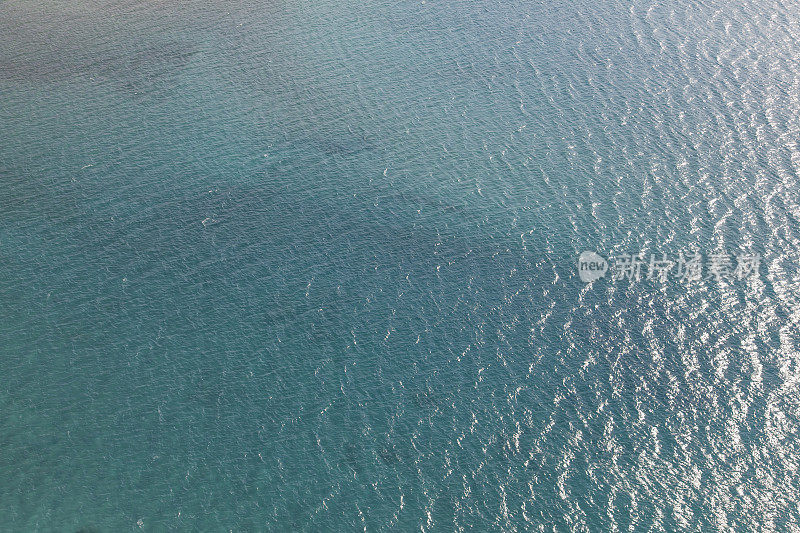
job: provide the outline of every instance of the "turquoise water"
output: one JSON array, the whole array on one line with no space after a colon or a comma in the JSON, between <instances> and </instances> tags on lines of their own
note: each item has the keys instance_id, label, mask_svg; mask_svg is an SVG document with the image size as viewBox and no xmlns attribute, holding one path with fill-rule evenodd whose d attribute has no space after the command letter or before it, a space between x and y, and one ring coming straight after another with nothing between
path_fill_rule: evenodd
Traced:
<instances>
[{"instance_id":1,"label":"turquoise water","mask_svg":"<svg viewBox=\"0 0 800 533\"><path fill-rule=\"evenodd\" d=\"M1 0L0 22L0 531L232 530L236 531L467 530L791 531L800 529L800 356L798 335L800 284L800 8L788 2L602 2L370 1L351 6L327 0L229 3L96 1L85 4ZM747 251L764 257L757 276L733 282L581 282L575 266L579 252L676 254L694 248L706 253Z\"/></svg>"}]
</instances>

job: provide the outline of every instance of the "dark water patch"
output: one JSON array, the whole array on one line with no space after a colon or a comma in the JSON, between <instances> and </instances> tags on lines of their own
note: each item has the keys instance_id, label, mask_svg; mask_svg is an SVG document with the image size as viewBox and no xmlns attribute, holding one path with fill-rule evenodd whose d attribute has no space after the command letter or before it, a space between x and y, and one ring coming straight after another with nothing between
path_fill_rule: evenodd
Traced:
<instances>
[{"instance_id":1,"label":"dark water patch","mask_svg":"<svg viewBox=\"0 0 800 533\"><path fill-rule=\"evenodd\" d=\"M395 444L387 441L378 445L377 450L378 455L385 465L394 465L400 463L402 460L401 456L397 449Z\"/></svg>"},{"instance_id":2,"label":"dark water patch","mask_svg":"<svg viewBox=\"0 0 800 533\"><path fill-rule=\"evenodd\" d=\"M193 59L198 52L196 46L189 42L169 41L164 43L150 44L143 47L130 50L116 50L98 59L96 55L89 56L75 67L75 76L100 77L114 82L127 84L134 87L144 86L161 78L175 75Z\"/></svg>"},{"instance_id":3,"label":"dark water patch","mask_svg":"<svg viewBox=\"0 0 800 533\"><path fill-rule=\"evenodd\" d=\"M310 137L309 142L327 155L346 156L350 156L373 150L377 148L377 143L374 136L366 132L362 132L355 130L351 127L347 126L345 131L337 131L334 129L326 128L331 131L317 131Z\"/></svg>"},{"instance_id":4,"label":"dark water patch","mask_svg":"<svg viewBox=\"0 0 800 533\"><path fill-rule=\"evenodd\" d=\"M76 220L85 209L85 204L80 184L71 181L67 175L55 176L16 167L0 167L0 198L2 205L0 212L0 221L8 227L17 224L27 225L37 221L46 221L53 224L65 224Z\"/></svg>"},{"instance_id":5,"label":"dark water patch","mask_svg":"<svg viewBox=\"0 0 800 533\"><path fill-rule=\"evenodd\" d=\"M354 137L349 137L341 138L333 139L323 139L319 140L315 143L328 155L350 156L369 150L374 149L374 145L365 139Z\"/></svg>"},{"instance_id":6,"label":"dark water patch","mask_svg":"<svg viewBox=\"0 0 800 533\"><path fill-rule=\"evenodd\" d=\"M342 449L342 458L345 465L358 475L361 475L363 472L361 452L359 446L352 442L345 444Z\"/></svg>"},{"instance_id":7,"label":"dark water patch","mask_svg":"<svg viewBox=\"0 0 800 533\"><path fill-rule=\"evenodd\" d=\"M111 83L124 90L137 92L147 90L163 80L172 78L188 65L199 52L198 48L190 42L168 41L161 43L149 43L130 45L128 49L117 46L110 48L101 45L100 49L93 49L89 52L82 50L49 52L40 52L32 57L0 57L0 80L27 83L54 83L74 80L94 84L106 82Z\"/></svg>"}]
</instances>

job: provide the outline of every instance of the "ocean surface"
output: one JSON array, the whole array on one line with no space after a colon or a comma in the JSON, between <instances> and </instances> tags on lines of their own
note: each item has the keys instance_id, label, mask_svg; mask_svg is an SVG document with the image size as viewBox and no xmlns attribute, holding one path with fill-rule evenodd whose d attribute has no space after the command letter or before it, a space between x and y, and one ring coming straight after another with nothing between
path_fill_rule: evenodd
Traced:
<instances>
[{"instance_id":1,"label":"ocean surface","mask_svg":"<svg viewBox=\"0 0 800 533\"><path fill-rule=\"evenodd\" d=\"M431 0L300 1L0 0L0 531L800 531L800 4L784 0L565 1ZM587 249L605 258L627 254L757 254L762 262L750 278L580 280L577 259Z\"/></svg>"}]
</instances>

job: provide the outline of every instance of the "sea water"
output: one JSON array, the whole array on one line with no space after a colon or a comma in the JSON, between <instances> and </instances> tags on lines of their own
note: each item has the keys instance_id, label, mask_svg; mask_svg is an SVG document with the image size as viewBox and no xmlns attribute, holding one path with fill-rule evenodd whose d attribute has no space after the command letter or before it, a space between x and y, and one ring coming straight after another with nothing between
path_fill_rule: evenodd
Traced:
<instances>
[{"instance_id":1,"label":"sea water","mask_svg":"<svg viewBox=\"0 0 800 533\"><path fill-rule=\"evenodd\" d=\"M250 530L299 531L560 531L789 530L800 528L799 260L800 254L800 7L787 1L370 1L351 4L328 0L221 2L0 0L0 531ZM586 250L605 260L622 255L745 254L761 257L758 270L748 278L654 279L608 275L587 285L579 276L577 258Z\"/></svg>"}]
</instances>

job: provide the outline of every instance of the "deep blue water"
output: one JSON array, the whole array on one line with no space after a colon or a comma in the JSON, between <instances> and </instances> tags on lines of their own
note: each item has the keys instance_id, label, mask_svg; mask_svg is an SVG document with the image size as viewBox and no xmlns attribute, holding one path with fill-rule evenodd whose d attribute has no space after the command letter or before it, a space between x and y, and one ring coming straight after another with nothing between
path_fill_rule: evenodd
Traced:
<instances>
[{"instance_id":1,"label":"deep blue water","mask_svg":"<svg viewBox=\"0 0 800 533\"><path fill-rule=\"evenodd\" d=\"M89 3L0 0L0 530L5 531L267 531L537 531L800 531L800 270L800 7L787 1L368 1L352 6L329 0L221 2L95 0ZM603 254L752 253L763 257L757 275L742 281L580 281L575 261L584 249Z\"/></svg>"}]
</instances>

